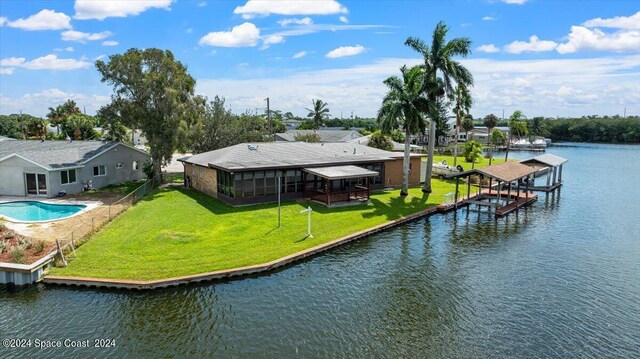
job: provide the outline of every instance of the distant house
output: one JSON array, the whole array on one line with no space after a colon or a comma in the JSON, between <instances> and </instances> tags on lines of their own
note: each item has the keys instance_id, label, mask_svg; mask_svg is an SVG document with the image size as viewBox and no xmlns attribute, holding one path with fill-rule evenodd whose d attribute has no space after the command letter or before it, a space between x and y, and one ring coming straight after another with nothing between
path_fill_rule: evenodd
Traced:
<instances>
[{"instance_id":1,"label":"distant house","mask_svg":"<svg viewBox=\"0 0 640 359\"><path fill-rule=\"evenodd\" d=\"M346 142L363 136L358 131L352 130L291 130L284 133L276 133L275 136L276 141L296 142L296 136L302 135L315 134L319 135L320 139L320 142L330 143L331 142Z\"/></svg>"},{"instance_id":2,"label":"distant house","mask_svg":"<svg viewBox=\"0 0 640 359\"><path fill-rule=\"evenodd\" d=\"M484 126L476 126L473 130L466 132L461 128L458 134L458 142L465 142L468 140L474 140L482 143L489 144L489 136L487 128ZM440 136L438 142L443 145L455 142L456 118L451 118L448 120L449 130L445 136ZM509 132L509 128L502 126L494 127L501 131L508 137Z\"/></svg>"},{"instance_id":3,"label":"distant house","mask_svg":"<svg viewBox=\"0 0 640 359\"><path fill-rule=\"evenodd\" d=\"M277 178L281 177L281 195L283 199L307 198L331 193L333 200L348 200L354 191L395 187L400 186L402 182L402 173L403 153L385 151L363 145L345 142L337 143L271 142L270 143L240 144L179 159L183 163L186 185L232 205L241 205L277 201ZM409 182L413 185L419 184L421 160L424 155L412 154Z\"/></svg>"},{"instance_id":4,"label":"distant house","mask_svg":"<svg viewBox=\"0 0 640 359\"><path fill-rule=\"evenodd\" d=\"M72 194L80 192L87 188L96 188L144 178L142 166L150 157L148 153L118 142L88 141L0 141L0 195L9 196L32 196L55 197L62 192Z\"/></svg>"}]
</instances>

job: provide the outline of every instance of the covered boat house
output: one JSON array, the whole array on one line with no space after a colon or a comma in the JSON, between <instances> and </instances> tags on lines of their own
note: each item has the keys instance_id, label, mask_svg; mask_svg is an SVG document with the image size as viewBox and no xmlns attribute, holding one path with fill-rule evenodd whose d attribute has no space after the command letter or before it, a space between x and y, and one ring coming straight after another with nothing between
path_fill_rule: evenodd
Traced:
<instances>
[{"instance_id":1,"label":"covered boat house","mask_svg":"<svg viewBox=\"0 0 640 359\"><path fill-rule=\"evenodd\" d=\"M332 206L367 201L372 190L400 186L402 182L402 171L403 153L391 152L353 143L268 142L252 144L244 143L179 159L184 165L184 174L185 186L190 187L235 206L278 201L278 193L283 200L305 198ZM414 185L420 184L420 170L423 154L411 154L409 184Z\"/></svg>"},{"instance_id":2,"label":"covered boat house","mask_svg":"<svg viewBox=\"0 0 640 359\"><path fill-rule=\"evenodd\" d=\"M542 186L537 186L535 185L531 186L531 190L550 192L558 188L562 185L562 171L564 163L568 161L567 159L548 153L542 155L536 156L532 158L521 161L520 163L528 166L536 170L535 177L546 176L546 185Z\"/></svg>"},{"instance_id":3,"label":"covered boat house","mask_svg":"<svg viewBox=\"0 0 640 359\"><path fill-rule=\"evenodd\" d=\"M488 166L478 169L469 170L452 176L456 181L455 199L456 207L458 203L460 178L466 180L467 184L467 198L461 203L467 205L474 204L495 209L495 216L500 217L529 204L536 200L538 196L529 193L529 185L536 170L528 166L515 162L507 162L499 164ZM471 176L478 176L478 190L472 197L471 184ZM484 190L483 183L487 183L485 179L488 179L488 184Z\"/></svg>"}]
</instances>

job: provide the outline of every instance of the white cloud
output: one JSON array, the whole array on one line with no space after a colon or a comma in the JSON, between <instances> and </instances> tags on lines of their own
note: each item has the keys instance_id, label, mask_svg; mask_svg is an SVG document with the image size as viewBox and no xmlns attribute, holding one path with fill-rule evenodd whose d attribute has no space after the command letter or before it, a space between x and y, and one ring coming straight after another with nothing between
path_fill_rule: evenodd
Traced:
<instances>
[{"instance_id":1,"label":"white cloud","mask_svg":"<svg viewBox=\"0 0 640 359\"><path fill-rule=\"evenodd\" d=\"M5 17L0 17L0 26L4 26L8 21L9 20Z\"/></svg>"},{"instance_id":2,"label":"white cloud","mask_svg":"<svg viewBox=\"0 0 640 359\"><path fill-rule=\"evenodd\" d=\"M207 3L206 1L199 1L201 2L197 3L197 6L200 7L204 7L208 4Z\"/></svg>"},{"instance_id":3,"label":"white cloud","mask_svg":"<svg viewBox=\"0 0 640 359\"><path fill-rule=\"evenodd\" d=\"M83 20L88 19L94 19L103 20L109 17L126 17L130 15L137 15L145 11L153 8L157 8L166 10L170 10L170 6L174 0L134 0L112 1L80 0L76 0L74 6L76 13L74 18Z\"/></svg>"},{"instance_id":4,"label":"white cloud","mask_svg":"<svg viewBox=\"0 0 640 359\"><path fill-rule=\"evenodd\" d=\"M16 68L10 67L3 68L5 67L1 68L0 69L0 74L6 75L10 75L14 73L15 69Z\"/></svg>"},{"instance_id":5,"label":"white cloud","mask_svg":"<svg viewBox=\"0 0 640 359\"><path fill-rule=\"evenodd\" d=\"M300 25L309 25L313 23L313 20L309 17L299 18L294 18L284 19L277 22L282 26L287 26L291 24Z\"/></svg>"},{"instance_id":6,"label":"white cloud","mask_svg":"<svg viewBox=\"0 0 640 359\"><path fill-rule=\"evenodd\" d=\"M497 20L497 18L490 16L484 16L482 19L482 20L487 21L493 21Z\"/></svg>"},{"instance_id":7,"label":"white cloud","mask_svg":"<svg viewBox=\"0 0 640 359\"><path fill-rule=\"evenodd\" d=\"M68 52L74 52L75 49L73 47L69 46L70 47L66 47L64 50Z\"/></svg>"},{"instance_id":8,"label":"white cloud","mask_svg":"<svg viewBox=\"0 0 640 359\"><path fill-rule=\"evenodd\" d=\"M344 23L348 23L349 21L347 17L345 16L340 16L339 19L340 22Z\"/></svg>"},{"instance_id":9,"label":"white cloud","mask_svg":"<svg viewBox=\"0 0 640 359\"><path fill-rule=\"evenodd\" d=\"M521 5L527 2L529 0L500 0L503 2L507 4L514 4Z\"/></svg>"},{"instance_id":10,"label":"white cloud","mask_svg":"<svg viewBox=\"0 0 640 359\"><path fill-rule=\"evenodd\" d=\"M291 57L294 59L296 59L301 58L307 55L307 52L305 51L301 51L296 53Z\"/></svg>"},{"instance_id":11,"label":"white cloud","mask_svg":"<svg viewBox=\"0 0 640 359\"><path fill-rule=\"evenodd\" d=\"M263 45L260 49L265 49L271 46L272 45L284 42L285 38L282 36L275 35L273 36L269 36L263 39Z\"/></svg>"},{"instance_id":12,"label":"white cloud","mask_svg":"<svg viewBox=\"0 0 640 359\"><path fill-rule=\"evenodd\" d=\"M308 25L303 25L292 27L286 28L269 35L278 35L287 37L290 36L301 36L314 33L325 31L335 32L340 31L363 30L368 30L384 28L393 28L393 26L383 25L350 25L342 24L338 25L328 24L312 24Z\"/></svg>"},{"instance_id":13,"label":"white cloud","mask_svg":"<svg viewBox=\"0 0 640 359\"><path fill-rule=\"evenodd\" d=\"M474 102L473 115L483 116L489 113L501 114L503 107L508 114L519 108L530 118L538 115L554 116L621 113L623 107L640 109L640 55L622 55L622 56L580 59L548 59L526 60L462 59L461 62L471 70L477 82L472 91ZM237 112L264 106L264 92L268 91L273 108L306 116L304 109L312 98L321 98L329 103L332 115L339 115L341 109L362 116L374 116L387 89L381 82L389 76L399 74L399 69L403 64L412 65L422 63L420 58L391 58L377 60L367 64L348 67L301 72L281 77L274 77L267 71L267 75L242 79L234 78L198 79L197 92L212 97L218 94L224 95L232 109ZM591 101L584 101L595 94L597 98ZM563 86L572 90L559 90Z\"/></svg>"},{"instance_id":14,"label":"white cloud","mask_svg":"<svg viewBox=\"0 0 640 359\"><path fill-rule=\"evenodd\" d=\"M256 46L260 37L260 31L254 24L247 22L234 27L229 31L215 32L211 32L201 38L198 44L203 45L225 47L251 47Z\"/></svg>"},{"instance_id":15,"label":"white cloud","mask_svg":"<svg viewBox=\"0 0 640 359\"><path fill-rule=\"evenodd\" d=\"M102 44L102 46L116 46L120 43L117 41L104 41Z\"/></svg>"},{"instance_id":16,"label":"white cloud","mask_svg":"<svg viewBox=\"0 0 640 359\"><path fill-rule=\"evenodd\" d=\"M72 59L60 59L55 55L51 54L28 61L23 57L13 57L0 60L0 66L5 67L19 67L32 70L55 70L64 71L90 67L91 64L82 59L78 60Z\"/></svg>"},{"instance_id":17,"label":"white cloud","mask_svg":"<svg viewBox=\"0 0 640 359\"><path fill-rule=\"evenodd\" d=\"M47 9L44 9L36 14L32 15L25 19L21 18L14 21L10 21L4 16L0 21L3 26L5 24L10 27L31 31L42 30L59 30L72 28L70 22L71 18L66 14Z\"/></svg>"},{"instance_id":18,"label":"white cloud","mask_svg":"<svg viewBox=\"0 0 640 359\"><path fill-rule=\"evenodd\" d=\"M73 30L69 30L61 33L63 41L73 41L82 43L86 43L88 41L93 41L102 40L108 37L114 35L110 31L106 31L98 33L87 33Z\"/></svg>"},{"instance_id":19,"label":"white cloud","mask_svg":"<svg viewBox=\"0 0 640 359\"><path fill-rule=\"evenodd\" d=\"M193 32L193 28L188 28L184 31L188 34L191 34Z\"/></svg>"},{"instance_id":20,"label":"white cloud","mask_svg":"<svg viewBox=\"0 0 640 359\"><path fill-rule=\"evenodd\" d=\"M325 57L330 58L337 58L357 55L365 51L365 47L359 45L354 46L342 46L332 50L325 55Z\"/></svg>"},{"instance_id":21,"label":"white cloud","mask_svg":"<svg viewBox=\"0 0 640 359\"><path fill-rule=\"evenodd\" d=\"M621 31L610 34L605 33L598 29L591 30L582 26L572 26L568 41L557 46L557 51L562 54L573 53L580 51L603 51L626 52L636 52L640 51L640 31Z\"/></svg>"},{"instance_id":22,"label":"white cloud","mask_svg":"<svg viewBox=\"0 0 640 359\"><path fill-rule=\"evenodd\" d=\"M627 17L623 16L619 16L611 18L606 18L604 19L599 17L597 18L591 19L583 23L583 26L588 27L595 27L614 28L632 30L640 30L640 11L635 14Z\"/></svg>"},{"instance_id":23,"label":"white cloud","mask_svg":"<svg viewBox=\"0 0 640 359\"><path fill-rule=\"evenodd\" d=\"M248 0L245 5L234 8L234 14L238 14L247 19L257 16L267 16L271 14L284 15L327 15L331 14L348 13L348 9L335 0L319 0L309 1L287 0Z\"/></svg>"},{"instance_id":24,"label":"white cloud","mask_svg":"<svg viewBox=\"0 0 640 359\"><path fill-rule=\"evenodd\" d=\"M515 41L505 46L504 49L507 53L518 54L525 52L541 52L552 51L559 45L553 41L543 40L539 40L537 36L534 35L529 38L529 42L519 41Z\"/></svg>"},{"instance_id":25,"label":"white cloud","mask_svg":"<svg viewBox=\"0 0 640 359\"><path fill-rule=\"evenodd\" d=\"M486 45L482 45L478 47L477 48L476 50L481 52L492 53L496 53L500 51L500 49L493 44L488 44Z\"/></svg>"},{"instance_id":26,"label":"white cloud","mask_svg":"<svg viewBox=\"0 0 640 359\"><path fill-rule=\"evenodd\" d=\"M3 114L17 113L21 110L36 116L40 116L44 117L48 111L48 107L54 107L65 102L67 99L72 99L78 103L81 108L86 108L88 114L94 114L100 107L109 103L111 99L109 95L88 94L73 92L68 92L55 88L43 90L39 92L27 93L17 97L8 97L0 94L0 106Z\"/></svg>"}]
</instances>

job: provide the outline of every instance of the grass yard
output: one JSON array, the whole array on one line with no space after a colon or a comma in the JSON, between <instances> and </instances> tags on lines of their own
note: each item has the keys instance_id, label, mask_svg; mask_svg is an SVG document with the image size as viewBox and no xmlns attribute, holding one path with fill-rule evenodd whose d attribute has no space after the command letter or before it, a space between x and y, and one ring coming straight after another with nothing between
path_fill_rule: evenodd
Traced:
<instances>
[{"instance_id":1,"label":"grass yard","mask_svg":"<svg viewBox=\"0 0 640 359\"><path fill-rule=\"evenodd\" d=\"M453 156L443 156L436 155L434 158L434 163L440 163L445 159L449 165L453 165L454 160ZM489 165L489 159L483 156L477 160L475 164L475 168L479 168L484 167ZM465 161L464 157L458 157L457 164L462 165L465 170L470 170L473 164ZM492 163L492 165L504 163L504 152L502 155L494 153L494 157ZM508 161L515 161L513 158Z\"/></svg>"},{"instance_id":2,"label":"grass yard","mask_svg":"<svg viewBox=\"0 0 640 359\"><path fill-rule=\"evenodd\" d=\"M165 188L154 191L104 228L77 250L78 258L72 260L67 268L53 268L52 274L58 275L121 279L152 280L207 272L264 263L421 210L444 202L444 195L455 190L454 181L433 180L433 194L424 195L419 188L411 188L409 197L399 197L399 190L378 192L371 196L370 204L329 209L323 206L312 204L312 228L313 238L306 238L307 215L298 213L308 205L306 201L282 203L282 228L277 228L277 205L271 204L233 208L214 198L190 189Z\"/></svg>"}]
</instances>

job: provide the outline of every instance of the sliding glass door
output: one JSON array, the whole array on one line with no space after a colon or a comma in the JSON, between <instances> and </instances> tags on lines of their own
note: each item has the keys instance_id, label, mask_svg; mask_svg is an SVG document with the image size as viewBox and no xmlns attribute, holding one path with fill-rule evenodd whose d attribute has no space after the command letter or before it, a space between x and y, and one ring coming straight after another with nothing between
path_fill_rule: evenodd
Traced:
<instances>
[{"instance_id":1,"label":"sliding glass door","mask_svg":"<svg viewBox=\"0 0 640 359\"><path fill-rule=\"evenodd\" d=\"M26 186L28 195L46 195L47 193L46 174L40 174L26 173Z\"/></svg>"}]
</instances>

